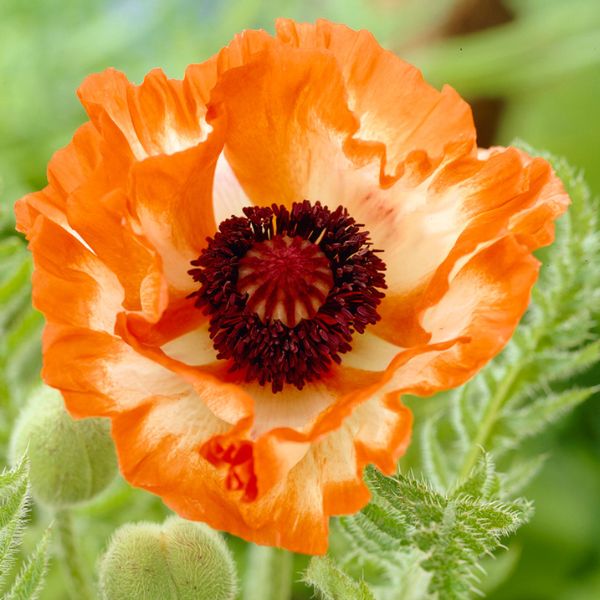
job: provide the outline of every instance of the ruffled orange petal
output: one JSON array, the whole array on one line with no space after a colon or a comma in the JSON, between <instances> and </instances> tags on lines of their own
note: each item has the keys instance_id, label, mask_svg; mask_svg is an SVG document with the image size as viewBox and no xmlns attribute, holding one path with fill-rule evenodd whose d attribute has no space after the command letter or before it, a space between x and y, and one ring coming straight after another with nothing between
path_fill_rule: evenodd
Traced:
<instances>
[{"instance_id":1,"label":"ruffled orange petal","mask_svg":"<svg viewBox=\"0 0 600 600\"><path fill-rule=\"evenodd\" d=\"M43 377L48 384L61 390L71 413L76 416L108 416L137 407L150 396L165 394L177 394L190 387L179 376L139 354L121 339L106 332L49 324L45 329L43 341L44 358ZM65 364L71 365L71 369L65 369Z\"/></svg>"},{"instance_id":2,"label":"ruffled orange petal","mask_svg":"<svg viewBox=\"0 0 600 600\"><path fill-rule=\"evenodd\" d=\"M425 82L420 71L380 46L369 31L353 31L346 26L319 20L314 24L300 24L288 19L279 19L276 24L277 36L284 44L297 48L325 50L334 56L340 68L347 91L349 107L360 120L360 127L356 134L359 139L381 142L385 145L388 173L395 174L402 163L417 149L433 158L443 156L449 143L466 142L467 147L474 147L476 134L470 107L451 87L447 86L440 92Z\"/></svg>"},{"instance_id":3,"label":"ruffled orange petal","mask_svg":"<svg viewBox=\"0 0 600 600\"><path fill-rule=\"evenodd\" d=\"M227 473L215 469L195 452L200 436L189 424L193 421L188 410L182 412L188 420L180 419L178 408L171 404L160 405L152 403L126 415L115 417L113 429L122 468L133 483L161 495L167 504L185 518L204 521L217 528L226 530L257 543L276 544L294 551L314 554L325 552L327 547L328 515L355 512L369 500L369 493L361 480L356 461L357 454L351 432L342 429L314 445L304 459L291 470L286 480L281 482L258 500L250 502L241 501L241 491L226 485ZM170 410L180 426L171 426ZM170 435L176 429L177 436Z\"/></svg>"},{"instance_id":4,"label":"ruffled orange petal","mask_svg":"<svg viewBox=\"0 0 600 600\"><path fill-rule=\"evenodd\" d=\"M180 295L186 295L196 287L188 273L191 261L199 256L208 236L212 235L216 229L212 206L212 186L217 160L222 148L220 129L215 129L205 142L175 155L162 155L149 158L133 166L130 177L131 185L129 193L130 207L138 233L144 236L161 255L164 271L170 284Z\"/></svg>"},{"instance_id":5,"label":"ruffled orange petal","mask_svg":"<svg viewBox=\"0 0 600 600\"><path fill-rule=\"evenodd\" d=\"M208 60L202 63L189 65L185 71L184 86L188 95L194 96L200 104L208 105L212 91L219 79L226 71L231 70L251 61L253 57L261 52L266 48L273 45L273 39L267 32L260 30L247 30L240 34L236 34L229 44Z\"/></svg>"},{"instance_id":6,"label":"ruffled orange petal","mask_svg":"<svg viewBox=\"0 0 600 600\"><path fill-rule=\"evenodd\" d=\"M341 145L350 134L358 129L358 122L345 103L345 88L336 59L326 52L318 50L300 50L280 46L268 48L254 56L250 62L237 69L224 73L212 93L207 120L222 118L226 123L225 155L237 178L252 201L266 206L274 202L288 204L308 197L311 201L324 200L322 185L328 181L335 185L339 170L348 163L341 153ZM340 157L342 164L336 164L336 156Z\"/></svg>"},{"instance_id":7,"label":"ruffled orange petal","mask_svg":"<svg viewBox=\"0 0 600 600\"><path fill-rule=\"evenodd\" d=\"M207 460L192 471L202 476L193 480L188 479L183 486L169 485L146 486L149 490L159 494L167 505L184 518L203 521L215 528L225 530L255 543L279 546L298 552L314 554L324 553L327 549L328 519L323 512L323 492L321 479L318 475L318 468L322 461L316 461L311 457L310 461L302 461L290 473L289 477L261 499L254 502L240 502L240 491L224 491L226 474L218 474ZM139 477L144 478L147 472L156 473L167 467L164 458L168 455L168 448L163 448L149 459L143 462ZM189 462L190 452L170 453L173 460L183 459ZM117 445L132 431L126 428L121 435L115 430ZM363 491L361 500L364 504L368 498ZM132 477L131 481L137 486L139 480ZM214 469L209 472L204 465Z\"/></svg>"},{"instance_id":8,"label":"ruffled orange petal","mask_svg":"<svg viewBox=\"0 0 600 600\"><path fill-rule=\"evenodd\" d=\"M190 261L197 256L206 236L214 231L215 225L211 208L211 188L215 165L221 149L218 135L204 122L205 106L183 82L167 79L161 71L152 71L140 86L131 85L122 73L110 69L102 73L89 77L80 88L79 95L103 141L104 178L109 177L127 191L126 205L116 212L122 216L131 211L131 224L137 236L157 250L163 262L163 269L174 289L185 291L192 281L186 273ZM99 190L97 186L89 191L97 197ZM76 200L82 216L82 201ZM152 186L145 185L149 177L153 182ZM129 179L133 187L125 188Z\"/></svg>"},{"instance_id":9,"label":"ruffled orange petal","mask_svg":"<svg viewBox=\"0 0 600 600\"><path fill-rule=\"evenodd\" d=\"M97 256L57 224L44 216L39 215L29 233L31 249L34 257L35 269L32 280L34 306L44 313L47 319L53 322L100 331L113 331L117 313L120 309L124 296L123 289L115 275Z\"/></svg>"},{"instance_id":10,"label":"ruffled orange petal","mask_svg":"<svg viewBox=\"0 0 600 600\"><path fill-rule=\"evenodd\" d=\"M166 293L166 282L162 275L162 266L160 257L156 251L147 241L136 234L123 215L127 213L127 198L122 190L103 191L107 188L97 180L105 175L101 172L89 178L87 182L71 194L67 202L67 217L72 227L104 264L116 274L125 291L124 308L131 311L144 313L150 320L156 320L161 311L161 305L165 300L160 298Z\"/></svg>"},{"instance_id":11,"label":"ruffled orange petal","mask_svg":"<svg viewBox=\"0 0 600 600\"><path fill-rule=\"evenodd\" d=\"M408 323L429 335L421 322L424 310L438 302L448 289L448 280L457 270L482 249L507 236L524 245L529 252L551 242L554 236L554 220L567 209L569 199L560 182L553 173L549 164L544 159L528 157L525 153L511 149L496 149L474 178L467 179L459 185L463 202L464 225L452 248L429 279L426 285L417 286L405 296L390 294L384 301L381 308L383 326L375 328L379 334L402 343L393 327ZM444 191L447 185L453 185L441 171L437 187Z\"/></svg>"},{"instance_id":12,"label":"ruffled orange petal","mask_svg":"<svg viewBox=\"0 0 600 600\"><path fill-rule=\"evenodd\" d=\"M240 430L247 430L254 410L252 397L242 388L231 383L226 376L227 365L220 361L216 361L215 353L209 351L210 341L206 327L197 328L192 334L182 336L190 339L181 344L174 340L160 348L145 344L139 340L131 330L130 323L126 315L122 314L118 317L116 332L140 354L177 374L191 384L210 410L221 419L236 426ZM186 351L181 347L192 341L197 341L200 337L201 341L194 355L204 354L204 360L188 364L168 354L172 352L175 356ZM207 361L212 357L212 362Z\"/></svg>"},{"instance_id":13,"label":"ruffled orange petal","mask_svg":"<svg viewBox=\"0 0 600 600\"><path fill-rule=\"evenodd\" d=\"M29 232L33 227L35 221L39 215L43 215L65 228L69 227L66 217L64 205L64 199L52 188L48 186L44 190L26 195L15 203L16 229L22 233L29 237Z\"/></svg>"},{"instance_id":14,"label":"ruffled orange petal","mask_svg":"<svg viewBox=\"0 0 600 600\"><path fill-rule=\"evenodd\" d=\"M125 290L124 308L129 311L132 324L143 336L167 339L180 333L184 316L192 328L197 321L193 302L183 302L193 282L187 273L192 259L197 257L207 236L214 231L211 190L215 166L223 145L213 123L212 134L203 120L205 108L189 85L166 79L161 72L152 72L141 86L132 86L121 73L109 70L87 79L80 89L80 95L92 119L84 130L94 132L96 156L89 162L84 181L60 186L61 208L67 211L68 227L73 235L82 237L98 256L117 274ZM54 159L60 173L67 172L81 152L77 139ZM29 202L27 206L18 209L31 224L34 218L35 203ZM145 186L149 177L154 185Z\"/></svg>"},{"instance_id":15,"label":"ruffled orange petal","mask_svg":"<svg viewBox=\"0 0 600 600\"><path fill-rule=\"evenodd\" d=\"M89 76L79 88L78 94L92 122L109 145L111 155L118 149L122 158L139 161L151 156L176 153L194 146L206 139L208 129L203 119L204 107L187 90L181 81L167 79L163 72L158 69L151 71L140 86L132 85L123 74L113 69L108 69L101 73ZM104 153L105 160L110 158ZM130 161L124 160L125 166Z\"/></svg>"},{"instance_id":16,"label":"ruffled orange petal","mask_svg":"<svg viewBox=\"0 0 600 600\"><path fill-rule=\"evenodd\" d=\"M510 237L504 237L475 255L453 277L448 291L440 302L425 312L423 319L424 325L432 334L432 343L438 343L445 339L458 339L457 343L442 351L425 353L408 362L399 369L388 371L390 378L385 387L416 395L427 395L460 385L471 377L502 349L509 339L529 303L531 289L536 280L539 264L526 248Z\"/></svg>"},{"instance_id":17,"label":"ruffled orange petal","mask_svg":"<svg viewBox=\"0 0 600 600\"><path fill-rule=\"evenodd\" d=\"M100 152L101 136L91 123L87 123L78 129L71 143L56 153L50 162L48 170L49 185L41 192L29 195L16 203L17 228L29 237L38 216L42 215L56 223L95 254L118 278L125 292L123 306L129 310L149 313L150 317L157 311L156 300L149 292L155 287L160 295L161 280L159 262L154 251L131 231L124 216L126 203L125 194L118 188L113 188L110 175L105 169Z\"/></svg>"},{"instance_id":18,"label":"ruffled orange petal","mask_svg":"<svg viewBox=\"0 0 600 600\"><path fill-rule=\"evenodd\" d=\"M30 194L19 200L15 205L15 211L17 219L17 229L27 235L38 215L42 214L54 221L66 229L70 228L66 215L66 206L69 195L83 184L94 171L98 164L100 155L99 146L101 138L91 123L86 123L77 130L71 143L54 154L48 166L47 173L49 184L43 191Z\"/></svg>"}]
</instances>

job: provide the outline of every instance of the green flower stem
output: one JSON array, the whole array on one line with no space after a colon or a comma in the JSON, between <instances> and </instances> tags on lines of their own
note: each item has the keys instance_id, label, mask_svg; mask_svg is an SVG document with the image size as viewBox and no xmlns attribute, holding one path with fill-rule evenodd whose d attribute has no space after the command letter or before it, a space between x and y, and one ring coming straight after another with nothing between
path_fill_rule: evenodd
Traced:
<instances>
[{"instance_id":1,"label":"green flower stem","mask_svg":"<svg viewBox=\"0 0 600 600\"><path fill-rule=\"evenodd\" d=\"M72 517L69 511L65 510L59 510L55 512L55 527L57 532L59 545L60 559L65 574L70 595L73 600L94 600L95 596L91 588L90 583L83 570L77 549L73 532Z\"/></svg>"},{"instance_id":2,"label":"green flower stem","mask_svg":"<svg viewBox=\"0 0 600 600\"><path fill-rule=\"evenodd\" d=\"M284 550L250 544L248 548L246 574L243 584L242 600L287 600L291 599L293 570L293 554Z\"/></svg>"},{"instance_id":3,"label":"green flower stem","mask_svg":"<svg viewBox=\"0 0 600 600\"><path fill-rule=\"evenodd\" d=\"M485 412L475 439L470 449L460 470L458 477L459 482L465 481L469 476L479 457L483 448L485 448L490 434L504 404L509 397L513 385L521 373L521 365L514 365L498 387L494 395Z\"/></svg>"}]
</instances>

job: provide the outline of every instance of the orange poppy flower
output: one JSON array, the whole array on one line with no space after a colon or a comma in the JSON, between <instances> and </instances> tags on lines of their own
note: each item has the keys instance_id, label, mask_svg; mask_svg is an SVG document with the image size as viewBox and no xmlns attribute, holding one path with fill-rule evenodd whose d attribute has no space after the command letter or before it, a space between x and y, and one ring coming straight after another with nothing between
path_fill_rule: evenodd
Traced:
<instances>
[{"instance_id":1,"label":"orange poppy flower","mask_svg":"<svg viewBox=\"0 0 600 600\"><path fill-rule=\"evenodd\" d=\"M188 67L183 80L171 80L156 69L137 87L112 68L85 80L78 93L89 117L68 146L55 154L48 167L48 187L17 202L18 229L27 234L34 259L33 299L47 319L43 340L44 380L61 391L74 417L110 416L122 471L127 480L158 495L176 512L255 542L312 554L326 551L329 516L356 512L370 499L361 475L368 462L390 474L410 441L411 415L400 399L403 394L427 395L464 383L504 346L526 308L539 265L531 252L553 240L553 222L569 201L547 162L507 147L478 151L470 107L448 86L439 92L424 82L419 71L378 46L370 34L322 21L313 26L280 19L274 38L263 31L245 31L209 61Z\"/></svg>"}]
</instances>

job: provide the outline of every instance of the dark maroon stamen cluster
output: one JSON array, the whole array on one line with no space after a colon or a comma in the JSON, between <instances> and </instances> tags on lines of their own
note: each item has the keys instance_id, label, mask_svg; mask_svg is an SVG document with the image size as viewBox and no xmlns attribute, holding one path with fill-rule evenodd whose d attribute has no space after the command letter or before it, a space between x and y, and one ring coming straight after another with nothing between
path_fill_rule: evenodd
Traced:
<instances>
[{"instance_id":1,"label":"dark maroon stamen cluster","mask_svg":"<svg viewBox=\"0 0 600 600\"><path fill-rule=\"evenodd\" d=\"M197 260L191 262L196 267L188 272L201 288L192 294L198 306L211 316L209 332L219 359L231 359L231 371L243 371L246 381L256 380L262 385L270 383L274 393L282 390L285 382L301 389L307 381L318 379L329 370L332 361L341 362L340 355L352 349L350 343L354 332L363 333L367 325L375 323L380 319L376 309L383 297L385 264L371 248L368 236L342 206L332 212L318 202L313 205L306 200L292 205L291 210L281 206L244 208L245 217L231 217L220 224L219 229ZM270 262L265 268L257 269L254 286L252 268L261 257ZM319 276L309 286L305 280L312 271ZM264 279L269 272L273 272L274 286ZM328 293L322 293L323 282L327 282ZM296 320L293 315L292 306L298 307Z\"/></svg>"}]
</instances>

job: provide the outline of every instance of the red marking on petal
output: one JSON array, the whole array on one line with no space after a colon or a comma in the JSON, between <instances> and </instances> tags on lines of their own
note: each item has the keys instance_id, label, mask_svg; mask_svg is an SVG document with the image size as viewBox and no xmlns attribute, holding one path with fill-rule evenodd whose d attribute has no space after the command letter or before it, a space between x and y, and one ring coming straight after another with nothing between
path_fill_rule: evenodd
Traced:
<instances>
[{"instance_id":1,"label":"red marking on petal","mask_svg":"<svg viewBox=\"0 0 600 600\"><path fill-rule=\"evenodd\" d=\"M257 479L254 471L253 448L252 442L245 440L231 440L224 436L216 436L204 444L200 450L201 455L212 464L219 468L227 468L227 473L225 481L226 488L231 491L243 491L242 501L252 501L258 496Z\"/></svg>"}]
</instances>

